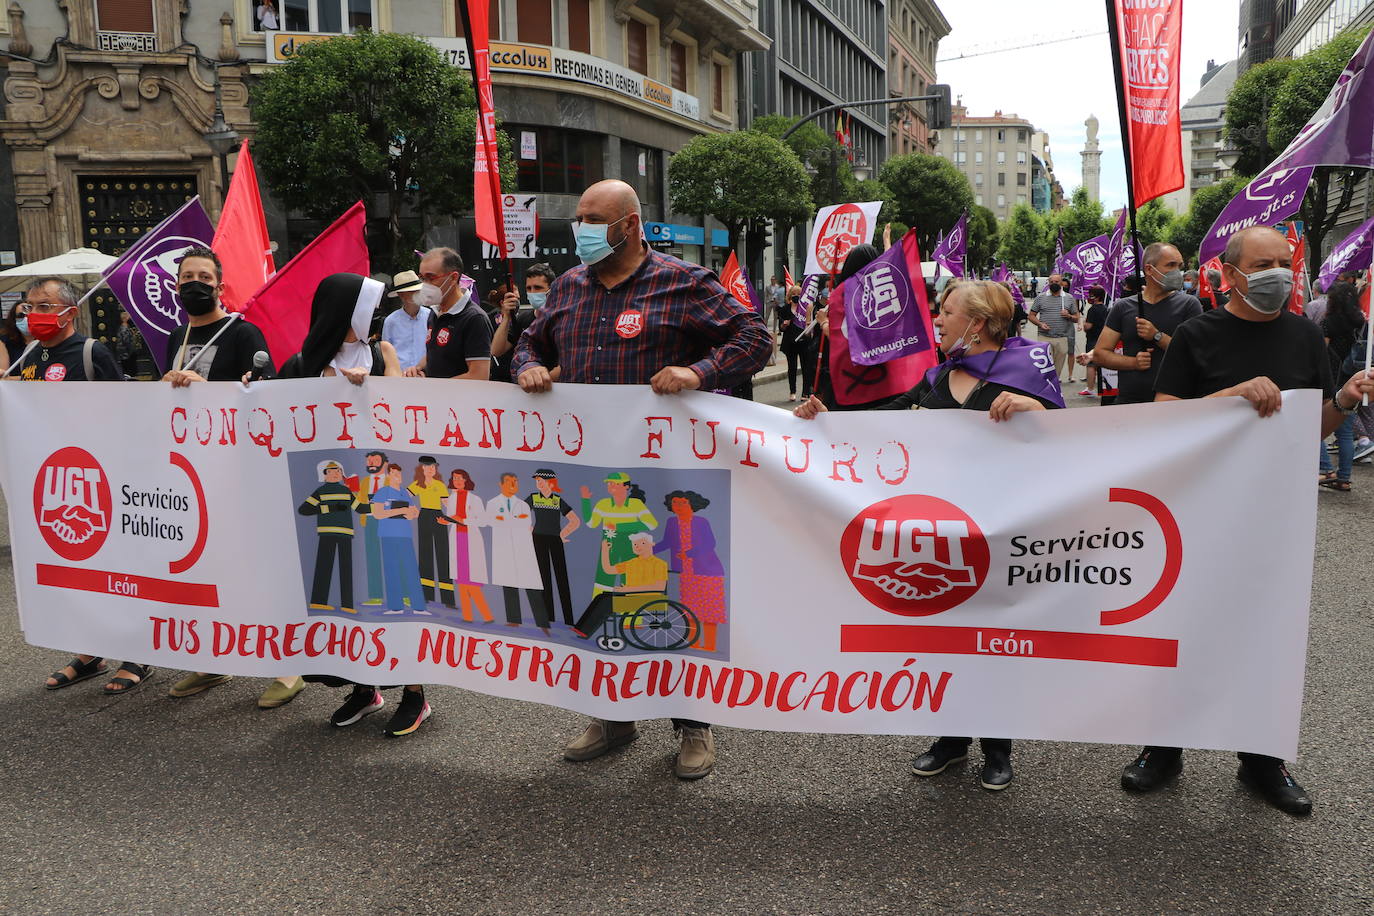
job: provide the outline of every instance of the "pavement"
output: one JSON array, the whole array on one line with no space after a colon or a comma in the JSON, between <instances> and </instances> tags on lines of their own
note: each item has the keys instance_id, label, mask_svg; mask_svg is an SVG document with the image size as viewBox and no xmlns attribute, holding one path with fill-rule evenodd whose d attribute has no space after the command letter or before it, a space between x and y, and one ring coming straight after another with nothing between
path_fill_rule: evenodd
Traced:
<instances>
[{"instance_id":1,"label":"pavement","mask_svg":"<svg viewBox=\"0 0 1374 916\"><path fill-rule=\"evenodd\" d=\"M932 780L915 778L908 767L928 738L789 734L717 728L717 772L694 784L670 775L674 746L667 722L645 723L641 739L601 760L569 765L559 751L584 721L574 713L441 687L430 688L435 714L416 735L393 741L379 735L388 710L348 730L332 729L326 720L343 692L312 685L281 710L260 711L253 703L266 681L241 677L199 696L174 701L164 694L180 673L159 669L149 686L126 697L106 698L95 679L55 693L40 686L66 655L25 645L18 630L7 526L0 529L0 654L10 660L0 699L11 712L0 720L0 913L694 914L1127 913L1374 913L1374 731L1371 724L1373 618L1365 587L1367 521L1374 509L1374 471L1360 466L1351 494L1322 492L1302 742L1294 772L1315 798L1315 813L1302 821L1272 810L1237 784L1233 755L1190 751L1179 783L1149 797L1126 795L1117 780L1137 748L1026 741L1015 745L1016 782L996 795L977 787L977 756ZM786 405L785 380L758 385L759 401Z\"/></svg>"}]
</instances>

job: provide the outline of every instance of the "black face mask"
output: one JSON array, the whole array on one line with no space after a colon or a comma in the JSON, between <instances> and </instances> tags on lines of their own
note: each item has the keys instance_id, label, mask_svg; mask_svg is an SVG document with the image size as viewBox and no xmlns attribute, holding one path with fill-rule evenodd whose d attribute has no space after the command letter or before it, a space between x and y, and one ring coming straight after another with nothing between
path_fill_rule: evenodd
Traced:
<instances>
[{"instance_id":1,"label":"black face mask","mask_svg":"<svg viewBox=\"0 0 1374 916\"><path fill-rule=\"evenodd\" d=\"M208 314L216 308L216 302L213 287L200 281L187 281L179 286L178 291L182 303L188 314L192 316L200 316Z\"/></svg>"},{"instance_id":2,"label":"black face mask","mask_svg":"<svg viewBox=\"0 0 1374 916\"><path fill-rule=\"evenodd\" d=\"M1049 283L1049 289L1052 294L1058 294L1061 290L1061 285L1057 283Z\"/></svg>"}]
</instances>

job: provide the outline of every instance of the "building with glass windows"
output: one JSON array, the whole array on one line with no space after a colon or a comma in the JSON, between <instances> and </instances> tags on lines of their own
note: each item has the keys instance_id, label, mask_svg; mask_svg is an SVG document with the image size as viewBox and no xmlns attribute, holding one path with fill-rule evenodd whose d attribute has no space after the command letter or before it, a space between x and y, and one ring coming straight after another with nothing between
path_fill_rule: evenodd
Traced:
<instances>
[{"instance_id":1,"label":"building with glass windows","mask_svg":"<svg viewBox=\"0 0 1374 916\"><path fill-rule=\"evenodd\" d=\"M466 68L457 0L24 0L0 25L0 46L7 42L10 57L0 59L6 102L0 126L0 260L33 261L82 245L118 254L188 197L199 193L212 218L217 216L233 155L223 164L210 143L218 82L224 122L244 138L256 130L248 94L254 81L306 43L361 28L416 34ZM714 228L670 211L665 190L668 157L695 136L737 127L741 54L768 48L753 0L490 0L493 88L498 115L516 147L519 192L535 201L541 226L533 257L569 267L573 261L568 223L583 187L601 178L622 178L639 190L652 243L708 265L724 260ZM320 227L275 207L266 186L269 227L281 264ZM457 245L480 279L484 258L468 219L431 229L425 243ZM386 273L403 265L373 265Z\"/></svg>"},{"instance_id":2,"label":"building with glass windows","mask_svg":"<svg viewBox=\"0 0 1374 916\"><path fill-rule=\"evenodd\" d=\"M1006 219L1017 204L1025 203L1042 213L1064 205L1062 189L1054 175L1048 133L1038 130L1027 120L998 111L989 117L973 117L960 102L952 107L951 127L938 132L936 154L953 163L968 179L973 189L976 204L989 208L999 221Z\"/></svg>"}]
</instances>

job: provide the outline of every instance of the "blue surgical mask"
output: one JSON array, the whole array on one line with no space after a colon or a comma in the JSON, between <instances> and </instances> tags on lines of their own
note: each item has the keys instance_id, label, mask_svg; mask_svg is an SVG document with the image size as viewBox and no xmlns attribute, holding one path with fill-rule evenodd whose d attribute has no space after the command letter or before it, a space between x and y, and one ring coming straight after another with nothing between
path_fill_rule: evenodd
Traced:
<instances>
[{"instance_id":1,"label":"blue surgical mask","mask_svg":"<svg viewBox=\"0 0 1374 916\"><path fill-rule=\"evenodd\" d=\"M547 300L548 292L531 292L527 294L528 300L532 307L536 309L543 307Z\"/></svg>"},{"instance_id":2,"label":"blue surgical mask","mask_svg":"<svg viewBox=\"0 0 1374 916\"><path fill-rule=\"evenodd\" d=\"M591 265L600 262L615 252L617 246L610 245L607 238L608 229L625 218L607 224L596 224L578 221L574 233L577 254L584 264Z\"/></svg>"},{"instance_id":3,"label":"blue surgical mask","mask_svg":"<svg viewBox=\"0 0 1374 916\"><path fill-rule=\"evenodd\" d=\"M20 333L25 337L31 337L28 324L28 316L20 317L16 322L16 326Z\"/></svg>"}]
</instances>

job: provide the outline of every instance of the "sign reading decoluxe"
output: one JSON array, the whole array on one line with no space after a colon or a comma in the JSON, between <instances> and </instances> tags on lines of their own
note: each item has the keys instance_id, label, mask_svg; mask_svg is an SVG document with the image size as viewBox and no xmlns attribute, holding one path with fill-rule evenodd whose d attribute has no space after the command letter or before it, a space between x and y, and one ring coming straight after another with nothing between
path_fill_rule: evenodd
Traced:
<instances>
[{"instance_id":1,"label":"sign reading decoluxe","mask_svg":"<svg viewBox=\"0 0 1374 916\"><path fill-rule=\"evenodd\" d=\"M331 674L365 683L443 683L619 720L673 716L742 727L815 732L953 734L1231 749L1294 757L1301 705L1316 512L1307 454L1319 404L1316 392L1287 393L1281 413L1263 420L1240 398L1021 414L1000 425L973 411L830 413L808 423L776 408L697 392L666 398L641 387L561 385L534 397L499 383L319 379L238 385L0 384L0 479L9 505L14 574L25 637L31 644L183 668L249 675ZM1072 487L1007 486L1007 467L1081 467Z\"/></svg>"},{"instance_id":2,"label":"sign reading decoluxe","mask_svg":"<svg viewBox=\"0 0 1374 916\"><path fill-rule=\"evenodd\" d=\"M530 73L597 86L624 96L636 99L689 118L701 120L700 106L697 98L648 78L637 72L586 54L545 46L491 42L490 69L494 72ZM267 55L268 63L284 63L290 60L298 47L337 36L329 34L269 32ZM461 38L420 36L443 54L452 66L470 71L466 46Z\"/></svg>"}]
</instances>

